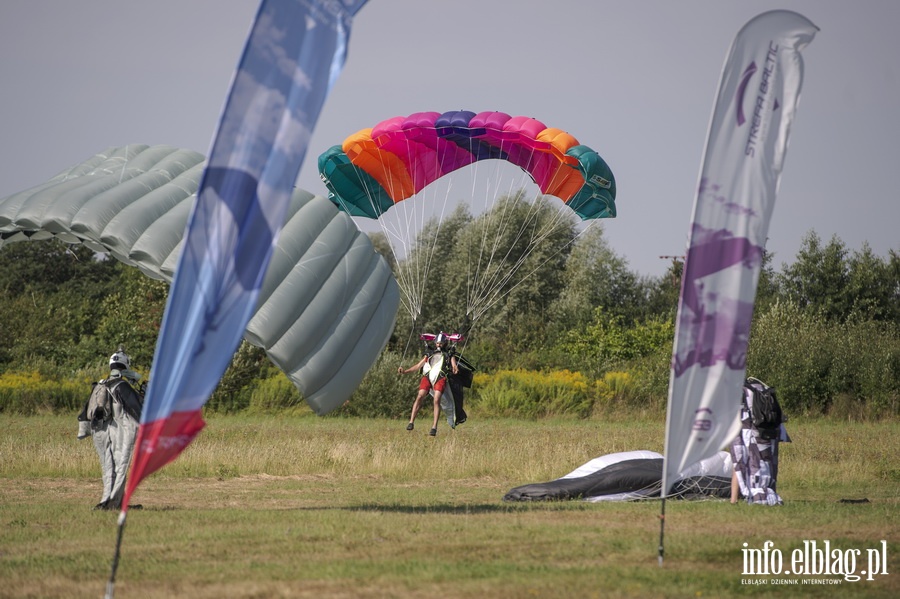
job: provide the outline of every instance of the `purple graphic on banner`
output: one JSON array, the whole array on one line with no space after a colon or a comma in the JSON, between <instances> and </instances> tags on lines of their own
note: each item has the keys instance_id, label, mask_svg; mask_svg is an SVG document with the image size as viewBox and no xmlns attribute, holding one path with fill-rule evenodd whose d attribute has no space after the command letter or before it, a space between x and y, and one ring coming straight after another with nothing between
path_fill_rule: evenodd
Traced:
<instances>
[{"instance_id":1,"label":"purple graphic on banner","mask_svg":"<svg viewBox=\"0 0 900 599\"><path fill-rule=\"evenodd\" d=\"M695 223L692 232L692 244L686 257L682 288L682 308L679 315L679 325L682 330L690 333L691 337L683 339L673 356L673 370L677 378L693 365L710 366L723 361L730 369L743 369L746 365L746 351L754 302L729 297L704 281L710 276L733 267L746 269L749 275L761 267L764 249L754 244L746 238L732 237L730 232L724 229L709 231Z\"/></svg>"},{"instance_id":2,"label":"purple graphic on banner","mask_svg":"<svg viewBox=\"0 0 900 599\"><path fill-rule=\"evenodd\" d=\"M739 85L737 90L736 101L737 106L736 111L736 118L738 126L743 125L746 121L743 109L744 97L750 80L757 70L755 62L752 62L744 71Z\"/></svg>"}]
</instances>

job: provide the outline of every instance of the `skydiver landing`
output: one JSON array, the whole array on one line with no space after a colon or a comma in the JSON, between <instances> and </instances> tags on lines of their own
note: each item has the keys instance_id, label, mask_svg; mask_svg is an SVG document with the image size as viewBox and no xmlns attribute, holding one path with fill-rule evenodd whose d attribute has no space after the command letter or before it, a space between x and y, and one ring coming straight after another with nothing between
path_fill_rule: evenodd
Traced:
<instances>
[{"instance_id":1,"label":"skydiver landing","mask_svg":"<svg viewBox=\"0 0 900 599\"><path fill-rule=\"evenodd\" d=\"M441 399L447 388L447 380L448 374L458 374L458 364L455 352L449 345L449 336L442 331L435 336L423 334L422 338L434 337L435 345L433 349L426 345L426 352L418 363L408 369L398 366L398 374L404 374L416 371L421 368L423 373L412 409L409 423L405 430L413 431L415 419L425 397L431 391L434 399L433 425L429 432L430 436L436 436L441 407ZM455 414L448 417L452 429L456 426ZM450 401L445 409L454 406Z\"/></svg>"}]
</instances>

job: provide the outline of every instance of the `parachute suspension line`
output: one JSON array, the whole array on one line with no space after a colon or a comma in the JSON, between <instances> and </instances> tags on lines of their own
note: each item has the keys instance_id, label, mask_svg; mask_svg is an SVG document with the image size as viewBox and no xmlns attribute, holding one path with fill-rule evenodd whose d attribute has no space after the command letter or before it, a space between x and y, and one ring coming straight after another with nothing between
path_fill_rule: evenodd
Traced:
<instances>
[{"instance_id":1,"label":"parachute suspension line","mask_svg":"<svg viewBox=\"0 0 900 599\"><path fill-rule=\"evenodd\" d=\"M437 192L434 187L426 186L415 194L415 198L409 198L402 203L403 211L412 214L414 218L406 218L405 236L412 251L407 255L406 268L411 270L410 274L415 283L407 293L414 295L420 314L429 280L434 258L438 251L438 243L443 225L444 216L450 192L448 178L448 188L440 208L440 212L436 219L436 229L432 232L431 239L424 239L416 233L424 232L429 220L427 216L429 208L433 208L436 203ZM439 172L440 166L435 157L430 165L420 165L417 161L413 165L413 172L419 172L419 167L432 168ZM432 193L432 201L427 197Z\"/></svg>"},{"instance_id":2,"label":"parachute suspension line","mask_svg":"<svg viewBox=\"0 0 900 599\"><path fill-rule=\"evenodd\" d=\"M482 297L491 277L490 273L500 269L494 269L493 264L502 235L506 228L506 212L508 205L503 205L503 211L498 215L496 208L496 198L500 197L501 184L505 180L509 182L506 195L511 196L515 187L521 187L526 183L524 174L520 174L518 179L501 177L500 169L501 163L497 162L494 171L493 183L490 177L486 178L484 198L485 215L480 224L481 230L475 232L480 233L481 238L478 255L473 268L471 254L469 256L469 270L472 274L467 282L467 312L473 321L480 317L482 312L475 312L475 306L479 303L478 298ZM473 198L479 195L473 184ZM494 198L494 202L489 202L487 198Z\"/></svg>"},{"instance_id":3,"label":"parachute suspension line","mask_svg":"<svg viewBox=\"0 0 900 599\"><path fill-rule=\"evenodd\" d=\"M479 294L482 278L482 268L489 273L493 261L494 251L490 252L485 265L485 253L489 245L489 238L493 237L490 233L498 233L493 238L493 244L494 250L501 234L496 226L490 226L488 221L496 218L496 213L489 209L485 200L485 216L481 222L481 230L475 232L480 234L481 239L478 248L478 254L473 267L471 253L469 257L470 268L467 270L470 274L466 282L466 313L475 321L479 315L474 313L473 307ZM495 171L496 178L488 177L485 182L485 198L499 197L501 180L498 167ZM477 196L477 190L473 190L473 198ZM491 191L491 186L495 187Z\"/></svg>"},{"instance_id":4,"label":"parachute suspension line","mask_svg":"<svg viewBox=\"0 0 900 599\"><path fill-rule=\"evenodd\" d=\"M449 184L436 219L436 227L430 239L416 238L416 232L422 231L427 223L429 211L435 207L438 202L429 200L428 193L432 194L433 198L437 198L437 190L428 185L413 196L395 204L383 217L376 219L397 260L396 276L401 292L401 302L415 323L421 314L430 273L434 258L438 251L438 241L441 230L450 192ZM436 170L441 173L437 157L433 157L428 165L417 163L411 164L411 173L419 172L420 167L427 167L421 170ZM385 165L382 165L383 178L388 184L388 191L392 194L396 185ZM364 186L370 205L374 206L374 191ZM418 154L410 150L411 142L406 140L408 155L414 157Z\"/></svg>"},{"instance_id":5,"label":"parachute suspension line","mask_svg":"<svg viewBox=\"0 0 900 599\"><path fill-rule=\"evenodd\" d=\"M125 149L124 156L117 184L121 184L123 182L127 165L129 152L128 149L128 144L126 144Z\"/></svg>"},{"instance_id":6,"label":"parachute suspension line","mask_svg":"<svg viewBox=\"0 0 900 599\"><path fill-rule=\"evenodd\" d=\"M416 212L409 210L410 206L403 202L396 205L393 209L396 223L389 223L388 219L378 219L384 227L391 226L390 232L386 234L392 247L400 246L401 251L395 250L395 254L404 258L403 263L398 263L397 274L400 286L406 299L406 304L411 317L416 319L421 312L421 282L417 268L410 268L410 261L417 259L416 253L409 242L408 230L411 226L410 221L415 220Z\"/></svg>"},{"instance_id":7,"label":"parachute suspension line","mask_svg":"<svg viewBox=\"0 0 900 599\"><path fill-rule=\"evenodd\" d=\"M407 338L406 344L402 353L400 362L401 364L405 363L409 350L410 346L415 335L418 327L417 326L418 321L417 317L413 317L410 332Z\"/></svg>"},{"instance_id":8,"label":"parachute suspension line","mask_svg":"<svg viewBox=\"0 0 900 599\"><path fill-rule=\"evenodd\" d=\"M541 204L539 200L544 196L538 195L534 203L530 204L518 231L513 231L514 237L508 247L505 255L499 257L499 244L507 230L511 230L511 223L515 216L516 202L505 201L501 211L491 210L482 222L480 254L475 269L470 268L475 274L467 292L467 313L471 315L473 321L478 319L489 309L555 256L562 248L547 258L509 289L504 289L542 241L558 230L559 226L568 218L562 210L554 211L551 219L539 222ZM507 266L511 254L529 231L530 235L523 250L512 265ZM507 194L508 198L514 198L513 189L515 182L511 180ZM494 197L499 197L499 182ZM487 264L481 267L487 253ZM487 243L490 236L494 243ZM493 266L495 261L499 263L498 267Z\"/></svg>"},{"instance_id":9,"label":"parachute suspension line","mask_svg":"<svg viewBox=\"0 0 900 599\"><path fill-rule=\"evenodd\" d=\"M500 293L500 289L495 293L491 301L483 303L480 315L484 313L514 290L548 262L557 256L560 252L574 243L582 235L594 225L593 221L588 223L584 230L575 235L571 240L558 250L550 255L532 270L522 277L512 286L504 292Z\"/></svg>"},{"instance_id":10,"label":"parachute suspension line","mask_svg":"<svg viewBox=\"0 0 900 599\"><path fill-rule=\"evenodd\" d=\"M501 167L507 163L499 160L488 160L483 168L478 160L470 164L473 173L471 203L474 208L483 199L484 209L483 216L475 221L473 240L480 242L466 244L469 275L466 280L466 309L464 321L469 328L489 310L572 243L574 239L545 257L524 276L519 275L520 268L533 261L532 256L542 242L555 233L570 215L562 210L546 211L547 198L538 192L534 202L522 201L525 190L535 182L524 168L517 169L518 177L503 173ZM443 171L438 153L426 154L428 163L414 162L422 155L414 150L415 141L403 140L407 147L406 155L414 161L408 168L414 188L423 187L407 200L395 203L386 217L376 219L397 260L395 274L401 290L401 300L415 327L421 316L434 259L441 251L439 247L453 183L453 178L444 178L444 184L439 186L423 185L422 172L428 178ZM387 165L382 163L381 184L393 199L400 182L392 177ZM370 205L377 214L380 210L375 204L377 194L362 181ZM493 170L494 175L478 177L480 169ZM504 191L507 197L499 207L495 204ZM483 194L479 188L482 181L485 185ZM426 217L434 214L433 220L426 222ZM438 197L443 188L442 202Z\"/></svg>"},{"instance_id":11,"label":"parachute suspension line","mask_svg":"<svg viewBox=\"0 0 900 599\"><path fill-rule=\"evenodd\" d=\"M530 238L527 242L525 249L512 265L504 269L496 269L490 284L479 299L479 303L475 307L475 316L480 316L501 299L505 297L548 261L554 257L558 252L554 253L538 265L529 273L524 276L519 277L519 281L511 287L506 288L507 285L526 262L539 244L558 228L559 221L555 219L541 229L536 230L532 226ZM529 214L529 219L518 232L513 245L521 239L533 216ZM505 263L509 257L509 252L502 258ZM533 223L536 227L540 223Z\"/></svg>"},{"instance_id":12,"label":"parachute suspension line","mask_svg":"<svg viewBox=\"0 0 900 599\"><path fill-rule=\"evenodd\" d=\"M514 209L508 202L502 206L503 210L500 215L500 221L497 225L500 235L495 236L491 249L491 265L498 254L499 244L504 233L511 229L511 220L515 218ZM518 263L513 268L505 269L500 267L488 270L489 279L485 280L485 285L482 292L482 297L490 293L495 289L503 284L506 279L514 274ZM506 263L512 251L530 224L532 215L530 207L528 212L518 231L514 232L513 243L509 244L506 252L499 261L501 265ZM513 193L511 189L507 191L507 197L511 197ZM526 251L520 259L528 255ZM532 249L526 246L527 252Z\"/></svg>"},{"instance_id":13,"label":"parachute suspension line","mask_svg":"<svg viewBox=\"0 0 900 599\"><path fill-rule=\"evenodd\" d=\"M408 220L415 217L414 211L411 215L405 202L399 202L394 205L392 213L397 222L392 222L390 217L376 219L396 259L409 257L411 250L408 234L403 233L409 229L409 222L404 227L402 222L404 217ZM395 273L401 290L401 302L411 317L415 321L420 313L422 293L418 290L422 283L414 279L415 274L398 261ZM394 197L396 184L386 166L382 164L383 180L387 182L387 190L390 196ZM367 185L365 191L370 203L373 207L375 194Z\"/></svg>"},{"instance_id":14,"label":"parachute suspension line","mask_svg":"<svg viewBox=\"0 0 900 599\"><path fill-rule=\"evenodd\" d=\"M396 259L398 254L395 240L399 239L396 230L391 228L385 219L380 218L375 220L377 221ZM410 287L401 282L400 286L401 292L401 303L414 318L420 306L415 306L411 299L405 292ZM367 181L362 179L359 181L365 192L366 196L372 209L373 213L378 213L379 208L376 204L374 199L376 194L369 185ZM350 213L349 206L340 196L335 196L345 213ZM395 274L399 281L403 275L402 271L398 268ZM402 238L400 242L402 245Z\"/></svg>"},{"instance_id":15,"label":"parachute suspension line","mask_svg":"<svg viewBox=\"0 0 900 599\"><path fill-rule=\"evenodd\" d=\"M480 250L479 267L484 260L484 253L488 253L487 263L484 267L484 275L480 274L480 268L476 270L476 277L473 283L473 292L466 308L475 321L485 312L477 307L499 287L504 284L503 278L508 278L513 276L517 267L505 268L503 266L519 239L530 218L526 219L504 257L497 260L499 245L510 226L509 222L516 216L512 212L512 203L508 201L502 205L502 211L496 211L496 203L489 209L487 218L482 222L482 245ZM520 171L518 179L510 178L506 194L508 199L514 197L514 188L524 189L527 184L524 171ZM489 193L487 197L500 198L499 165L497 171L497 186L493 196ZM488 237L492 238L493 243L487 244ZM500 262L498 266L494 266L495 261ZM501 276L505 270L506 277Z\"/></svg>"}]
</instances>

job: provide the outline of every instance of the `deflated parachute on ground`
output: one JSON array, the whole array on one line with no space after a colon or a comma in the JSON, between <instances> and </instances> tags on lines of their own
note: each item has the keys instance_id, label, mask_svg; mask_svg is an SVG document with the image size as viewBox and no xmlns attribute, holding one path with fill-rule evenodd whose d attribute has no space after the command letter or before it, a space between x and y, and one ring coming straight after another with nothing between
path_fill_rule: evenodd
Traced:
<instances>
[{"instance_id":1,"label":"deflated parachute on ground","mask_svg":"<svg viewBox=\"0 0 900 599\"><path fill-rule=\"evenodd\" d=\"M440 177L481 160L500 159L516 165L528 173L544 194L558 197L583 219L614 217L616 188L613 174L603 159L594 151L564 131L546 126L536 119L497 112L454 111L445 113L425 112L391 118L348 137L341 146L334 146L319 157L319 174L330 191L329 198L350 215L377 218L395 204L415 194Z\"/></svg>"},{"instance_id":2,"label":"deflated parachute on ground","mask_svg":"<svg viewBox=\"0 0 900 599\"><path fill-rule=\"evenodd\" d=\"M355 390L391 335L399 304L399 289L387 263L377 254L367 236L359 232L352 220L324 199L297 188L293 194L281 236L266 275L255 312L245 332L245 340L264 349L274 364L284 371L316 412L323 415L341 405ZM111 148L63 172L43 184L0 200L0 243L56 237L68 243L81 243L96 251L106 253L156 279L171 281L178 262L185 227L206 162L201 153L165 146L132 145Z\"/></svg>"},{"instance_id":3,"label":"deflated parachute on ground","mask_svg":"<svg viewBox=\"0 0 900 599\"><path fill-rule=\"evenodd\" d=\"M504 497L504 501L536 501L582 499L589 502L610 501L627 501L659 497L662 484L663 455L655 452L642 450L609 454L593 459L563 477L549 482L529 484L511 489ZM708 498L725 498L730 497L732 464L729 452L722 451L711 457L687 467L674 478L670 496L685 499Z\"/></svg>"}]
</instances>

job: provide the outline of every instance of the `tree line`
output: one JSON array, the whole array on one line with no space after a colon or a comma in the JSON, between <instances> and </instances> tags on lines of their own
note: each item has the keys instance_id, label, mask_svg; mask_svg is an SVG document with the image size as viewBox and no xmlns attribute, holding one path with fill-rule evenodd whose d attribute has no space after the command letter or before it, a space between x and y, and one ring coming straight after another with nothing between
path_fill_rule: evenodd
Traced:
<instances>
[{"instance_id":1,"label":"tree line","mask_svg":"<svg viewBox=\"0 0 900 599\"><path fill-rule=\"evenodd\" d=\"M514 193L483 214L473 216L463 204L441 222L427 223L408 256L396 257L382 234L371 236L400 279L411 269L421 268L421 253L429 253L427 291L416 316L402 310L385 353L341 413L400 415L408 410L406 392L396 386L396 363L417 360L422 348L418 332L464 330L468 335L463 349L483 377L502 372L579 373L550 380L583 380L593 401L664 410L682 264L676 259L662 276L638 275L607 241L602 223L581 230L574 221L558 218L558 208L550 201L529 202ZM748 372L778 387L787 409L805 413L897 415L900 396L900 251L878 257L867 244L853 251L836 236L825 242L812 230L805 235L795 260L775 269L773 255L765 256L759 284L748 355ZM0 375L35 372L51 380L104 375L108 353L123 343L137 366L149 371L168 290L167 283L150 279L136 269L96 255L86 248L53 240L6 244L0 251ZM247 408L262 385L270 390L279 374L259 349L243 343L206 409L229 411ZM489 303L474 319L468 297L474 272L496 283ZM278 382L285 404L298 403ZM540 243L527 245L541 226ZM485 239L492 244L490 261L486 258Z\"/></svg>"}]
</instances>

